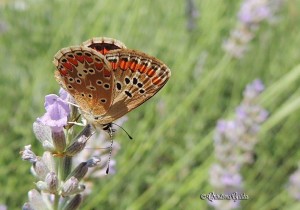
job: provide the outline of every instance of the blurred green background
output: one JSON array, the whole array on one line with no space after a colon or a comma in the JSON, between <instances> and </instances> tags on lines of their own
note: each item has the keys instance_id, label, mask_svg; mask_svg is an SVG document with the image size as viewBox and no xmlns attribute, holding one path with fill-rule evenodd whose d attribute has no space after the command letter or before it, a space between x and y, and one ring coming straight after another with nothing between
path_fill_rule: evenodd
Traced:
<instances>
[{"instance_id":1,"label":"blurred green background","mask_svg":"<svg viewBox=\"0 0 300 210\"><path fill-rule=\"evenodd\" d=\"M152 99L128 115L129 119L123 126L135 139L130 142L124 133L120 132L116 138L121 145L121 149L117 156L117 174L97 180L93 193L82 204L83 209L213 209L207 203L199 198L200 194L214 191L209 183L209 169L214 161L213 134L218 118L230 119L241 100L244 86L259 77L267 87L259 102L270 112L270 117L262 127L255 153L256 159L254 163L243 168L242 173L245 183L245 191L250 200L241 201L242 209L299 209L299 203L291 198L286 189L289 175L296 170L300 157L300 65L300 9L300 0L286 0L282 5L273 24L262 23L249 45L249 50L242 60L230 58L222 48L222 44L237 23L237 14L243 1L195 0L195 8L198 13L193 30L188 29L187 1L137 0L62 1L30 0L6 1L0 0L0 94L1 98L0 123L0 203L7 205L10 209L19 209L27 199L27 192L34 187L34 177L29 173L30 164L21 160L19 153L24 145L31 144L38 154L42 154L42 148L32 133L32 122L44 113L44 95L58 92L59 88L53 76L54 68L52 61L54 55L60 48L79 44L92 37L106 36L121 40L129 48L141 50L164 61L172 71L172 77L165 87Z\"/></svg>"}]
</instances>

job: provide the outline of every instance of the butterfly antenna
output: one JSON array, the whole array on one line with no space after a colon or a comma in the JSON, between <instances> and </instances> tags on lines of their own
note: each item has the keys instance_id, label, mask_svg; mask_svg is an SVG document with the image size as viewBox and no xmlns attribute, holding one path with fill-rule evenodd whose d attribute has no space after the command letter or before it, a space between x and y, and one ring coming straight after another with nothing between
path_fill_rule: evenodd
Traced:
<instances>
[{"instance_id":1,"label":"butterfly antenna","mask_svg":"<svg viewBox=\"0 0 300 210\"><path fill-rule=\"evenodd\" d=\"M110 147L109 158L107 164L106 174L110 173L109 172L109 167L112 153L113 139L113 131L112 126L109 126L108 131L110 137L111 143L109 149Z\"/></svg>"},{"instance_id":2,"label":"butterfly antenna","mask_svg":"<svg viewBox=\"0 0 300 210\"><path fill-rule=\"evenodd\" d=\"M114 125L115 125L123 130L127 135L129 139L133 139L134 138L129 135L129 134L124 128L119 125L115 123L110 123Z\"/></svg>"}]
</instances>

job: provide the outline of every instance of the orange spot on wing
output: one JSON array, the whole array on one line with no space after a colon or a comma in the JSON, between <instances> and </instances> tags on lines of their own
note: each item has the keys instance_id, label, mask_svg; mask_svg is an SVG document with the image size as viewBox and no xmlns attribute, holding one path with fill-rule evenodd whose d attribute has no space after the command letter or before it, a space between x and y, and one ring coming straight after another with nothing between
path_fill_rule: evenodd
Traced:
<instances>
[{"instance_id":1,"label":"orange spot on wing","mask_svg":"<svg viewBox=\"0 0 300 210\"><path fill-rule=\"evenodd\" d=\"M117 69L117 63L113 62L110 62L112 69L115 70Z\"/></svg>"},{"instance_id":2,"label":"orange spot on wing","mask_svg":"<svg viewBox=\"0 0 300 210\"><path fill-rule=\"evenodd\" d=\"M141 68L139 70L140 73L145 73L147 68L145 65L141 65Z\"/></svg>"},{"instance_id":3,"label":"orange spot on wing","mask_svg":"<svg viewBox=\"0 0 300 210\"><path fill-rule=\"evenodd\" d=\"M136 71L137 69L136 70L137 64L136 62L129 62L129 67L132 71Z\"/></svg>"},{"instance_id":4,"label":"orange spot on wing","mask_svg":"<svg viewBox=\"0 0 300 210\"><path fill-rule=\"evenodd\" d=\"M121 61L119 66L122 70L126 70L126 67L125 69L126 65L126 61L122 60Z\"/></svg>"},{"instance_id":5,"label":"orange spot on wing","mask_svg":"<svg viewBox=\"0 0 300 210\"><path fill-rule=\"evenodd\" d=\"M72 66L73 67L71 63L63 63L62 65L66 68L70 70L72 70Z\"/></svg>"},{"instance_id":6,"label":"orange spot on wing","mask_svg":"<svg viewBox=\"0 0 300 210\"><path fill-rule=\"evenodd\" d=\"M155 75L155 71L152 69L147 69L149 70L145 73L150 77L151 77Z\"/></svg>"},{"instance_id":7,"label":"orange spot on wing","mask_svg":"<svg viewBox=\"0 0 300 210\"><path fill-rule=\"evenodd\" d=\"M96 69L101 70L102 70L103 66L104 66L103 63L95 63L95 65Z\"/></svg>"},{"instance_id":8,"label":"orange spot on wing","mask_svg":"<svg viewBox=\"0 0 300 210\"><path fill-rule=\"evenodd\" d=\"M100 52L104 55L107 54L109 50L105 49L107 48L102 48L104 49Z\"/></svg>"},{"instance_id":9,"label":"orange spot on wing","mask_svg":"<svg viewBox=\"0 0 300 210\"><path fill-rule=\"evenodd\" d=\"M75 58L81 63L85 62L84 61L84 57L82 56L75 55Z\"/></svg>"},{"instance_id":10,"label":"orange spot on wing","mask_svg":"<svg viewBox=\"0 0 300 210\"><path fill-rule=\"evenodd\" d=\"M158 85L160 84L162 80L158 77L155 77L151 80L153 84Z\"/></svg>"},{"instance_id":11,"label":"orange spot on wing","mask_svg":"<svg viewBox=\"0 0 300 210\"><path fill-rule=\"evenodd\" d=\"M68 74L68 70L64 68L62 69L59 70L59 71L61 75L62 76L66 76Z\"/></svg>"},{"instance_id":12,"label":"orange spot on wing","mask_svg":"<svg viewBox=\"0 0 300 210\"><path fill-rule=\"evenodd\" d=\"M93 62L93 59L92 58L88 56L84 56L84 59L89 63Z\"/></svg>"},{"instance_id":13,"label":"orange spot on wing","mask_svg":"<svg viewBox=\"0 0 300 210\"><path fill-rule=\"evenodd\" d=\"M104 77L110 77L111 76L111 72L109 70L105 69L104 68L103 73Z\"/></svg>"},{"instance_id":14,"label":"orange spot on wing","mask_svg":"<svg viewBox=\"0 0 300 210\"><path fill-rule=\"evenodd\" d=\"M76 66L78 66L78 63L76 59L72 58L68 58L67 60L71 63Z\"/></svg>"}]
</instances>

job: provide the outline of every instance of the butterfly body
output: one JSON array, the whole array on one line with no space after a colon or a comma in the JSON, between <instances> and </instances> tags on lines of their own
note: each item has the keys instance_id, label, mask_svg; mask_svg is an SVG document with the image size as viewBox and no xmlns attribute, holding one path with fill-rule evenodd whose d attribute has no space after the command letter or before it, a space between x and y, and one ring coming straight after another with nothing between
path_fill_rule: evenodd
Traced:
<instances>
[{"instance_id":1,"label":"butterfly body","mask_svg":"<svg viewBox=\"0 0 300 210\"><path fill-rule=\"evenodd\" d=\"M84 118L91 124L97 127L106 125L123 116L149 99L159 91L165 84L168 80L171 74L170 69L162 62L156 58L136 50L127 49L125 45L121 42L110 38L101 37L88 40L79 46L64 48L57 52L53 62L57 69L55 76L60 85L72 96L78 105Z\"/></svg>"}]
</instances>

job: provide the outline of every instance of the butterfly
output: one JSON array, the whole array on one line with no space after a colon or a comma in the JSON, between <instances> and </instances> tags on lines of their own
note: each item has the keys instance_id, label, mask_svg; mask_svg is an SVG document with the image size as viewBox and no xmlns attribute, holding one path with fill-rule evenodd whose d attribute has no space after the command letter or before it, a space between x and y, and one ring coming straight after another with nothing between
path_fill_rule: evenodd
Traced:
<instances>
[{"instance_id":1,"label":"butterfly","mask_svg":"<svg viewBox=\"0 0 300 210\"><path fill-rule=\"evenodd\" d=\"M127 49L125 45L120 41L111 38L103 37L89 39L78 46L74 46L61 49L55 54L53 62L56 68L55 77L57 81L74 99L81 111L82 116L86 119L88 123L106 130L111 127L112 122L121 117L142 104L153 96L164 86L171 76L171 71L164 63L156 58L137 50Z\"/></svg>"}]
</instances>

